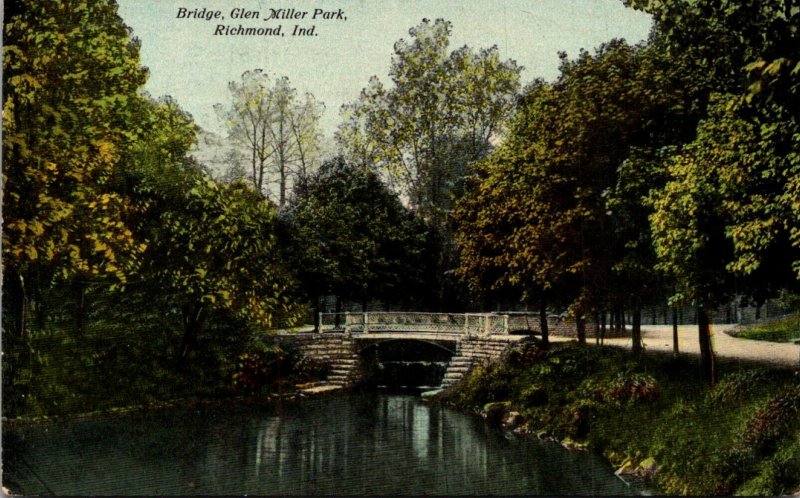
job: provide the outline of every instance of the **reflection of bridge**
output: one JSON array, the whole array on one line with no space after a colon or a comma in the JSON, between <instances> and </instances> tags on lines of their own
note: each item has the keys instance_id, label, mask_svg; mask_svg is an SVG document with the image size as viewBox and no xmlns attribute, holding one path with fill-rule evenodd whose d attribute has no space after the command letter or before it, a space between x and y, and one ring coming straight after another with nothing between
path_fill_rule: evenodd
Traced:
<instances>
[{"instance_id":1,"label":"reflection of bridge","mask_svg":"<svg viewBox=\"0 0 800 498\"><path fill-rule=\"evenodd\" d=\"M498 358L508 347L528 334L538 332L538 320L529 314L464 313L370 312L365 313L323 313L319 315L319 325L315 333L283 334L293 338L305 354L330 364L332 371L328 379L329 384L343 386L357 382L369 364L389 365L421 363L442 365L436 382L446 387L456 382L477 363ZM413 382L408 379L407 386Z\"/></svg>"}]
</instances>

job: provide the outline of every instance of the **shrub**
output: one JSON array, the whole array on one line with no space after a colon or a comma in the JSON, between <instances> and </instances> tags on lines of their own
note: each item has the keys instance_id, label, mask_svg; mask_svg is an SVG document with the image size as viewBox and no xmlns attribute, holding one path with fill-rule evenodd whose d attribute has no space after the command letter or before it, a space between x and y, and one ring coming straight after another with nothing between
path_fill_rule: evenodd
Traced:
<instances>
[{"instance_id":1,"label":"shrub","mask_svg":"<svg viewBox=\"0 0 800 498\"><path fill-rule=\"evenodd\" d=\"M759 449L773 442L794 424L798 424L798 413L800 409L800 386L794 386L785 390L770 401L749 420L741 438L741 446L753 449Z\"/></svg>"},{"instance_id":2,"label":"shrub","mask_svg":"<svg viewBox=\"0 0 800 498\"><path fill-rule=\"evenodd\" d=\"M569 437L581 440L586 438L591 428L591 422L597 411L597 404L589 400L579 400L567 406L563 412L561 427L564 433Z\"/></svg>"},{"instance_id":3,"label":"shrub","mask_svg":"<svg viewBox=\"0 0 800 498\"><path fill-rule=\"evenodd\" d=\"M640 373L620 373L612 381L609 386L602 391L605 399L612 402L621 402L632 401L635 403L644 401L647 402L655 401L660 395L660 389L655 379L651 375Z\"/></svg>"},{"instance_id":4,"label":"shrub","mask_svg":"<svg viewBox=\"0 0 800 498\"><path fill-rule=\"evenodd\" d=\"M795 315L759 324L736 332L736 337L748 339L777 342L790 342L796 339L800 338L800 316Z\"/></svg>"},{"instance_id":5,"label":"shrub","mask_svg":"<svg viewBox=\"0 0 800 498\"><path fill-rule=\"evenodd\" d=\"M533 384L524 389L523 390L520 396L520 400L524 406L531 407L536 407L546 405L549 399L548 393L545 387L539 384Z\"/></svg>"},{"instance_id":6,"label":"shrub","mask_svg":"<svg viewBox=\"0 0 800 498\"><path fill-rule=\"evenodd\" d=\"M252 394L281 383L302 382L324 378L330 372L330 365L301 354L296 346L282 344L269 341L254 340L249 346L244 353L238 356L232 377L234 387L239 391Z\"/></svg>"},{"instance_id":7,"label":"shrub","mask_svg":"<svg viewBox=\"0 0 800 498\"><path fill-rule=\"evenodd\" d=\"M233 382L235 387L240 390L251 393L258 391L277 380L279 372L286 370L288 361L286 353L278 346L271 350L252 350L240 355L233 375Z\"/></svg>"},{"instance_id":8,"label":"shrub","mask_svg":"<svg viewBox=\"0 0 800 498\"><path fill-rule=\"evenodd\" d=\"M294 364L294 373L298 378L298 380L317 380L327 378L331 371L331 366L330 362L320 360L307 356L303 356Z\"/></svg>"},{"instance_id":9,"label":"shrub","mask_svg":"<svg viewBox=\"0 0 800 498\"><path fill-rule=\"evenodd\" d=\"M766 379L767 375L766 370L760 369L748 370L734 372L724 377L708 395L710 401L718 403L724 403L739 399L744 395L749 394L754 389L760 389L759 383Z\"/></svg>"},{"instance_id":10,"label":"shrub","mask_svg":"<svg viewBox=\"0 0 800 498\"><path fill-rule=\"evenodd\" d=\"M514 347L506 354L505 360L511 367L517 367L526 366L544 360L547 356L547 352L538 341L532 339L522 341Z\"/></svg>"},{"instance_id":11,"label":"shrub","mask_svg":"<svg viewBox=\"0 0 800 498\"><path fill-rule=\"evenodd\" d=\"M717 492L726 494L732 492L740 481L754 475L745 485L746 490L759 490L768 483L786 481L787 477L780 473L785 469L793 466L784 461L782 465L777 462L768 463L778 441L793 429L800 427L800 386L792 386L771 399L747 421L738 441L728 453L722 473L732 476L725 480L723 487L717 488ZM793 467L798 468L796 462Z\"/></svg>"}]
</instances>

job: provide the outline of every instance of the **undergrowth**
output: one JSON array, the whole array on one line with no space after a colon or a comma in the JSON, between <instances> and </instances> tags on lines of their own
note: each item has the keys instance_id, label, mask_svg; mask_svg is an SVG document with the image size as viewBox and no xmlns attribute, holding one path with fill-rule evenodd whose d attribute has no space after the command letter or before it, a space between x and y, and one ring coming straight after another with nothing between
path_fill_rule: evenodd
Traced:
<instances>
[{"instance_id":1,"label":"undergrowth","mask_svg":"<svg viewBox=\"0 0 800 498\"><path fill-rule=\"evenodd\" d=\"M752 494L773 495L790 493L800 488L800 379L797 372L719 361L719 383L712 390L701 379L699 361L693 357L649 354L636 358L622 349L570 344L553 345L548 351L531 342L519 346L501 361L477 367L458 385L444 394L442 400L464 409L478 411L488 403L509 401L512 409L523 414L531 433L547 432L558 438L577 439L610 458L617 466L627 459L640 463L651 456L658 464L654 485L662 491L671 494Z\"/></svg>"}]
</instances>

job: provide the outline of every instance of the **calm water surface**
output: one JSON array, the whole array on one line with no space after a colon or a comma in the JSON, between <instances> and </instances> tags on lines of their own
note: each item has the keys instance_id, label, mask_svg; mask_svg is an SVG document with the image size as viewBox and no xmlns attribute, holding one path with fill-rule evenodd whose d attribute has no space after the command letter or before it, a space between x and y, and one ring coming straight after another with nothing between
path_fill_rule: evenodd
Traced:
<instances>
[{"instance_id":1,"label":"calm water surface","mask_svg":"<svg viewBox=\"0 0 800 498\"><path fill-rule=\"evenodd\" d=\"M609 465L596 455L569 452L555 444L536 441L510 440L478 419L442 407L423 405L415 395L369 393L341 395L308 400L272 409L241 407L170 411L13 429L4 433L4 485L24 494L91 495L182 495L349 494L398 495L443 494L447 495L524 494L556 495L629 494L635 492L614 476Z\"/></svg>"}]
</instances>

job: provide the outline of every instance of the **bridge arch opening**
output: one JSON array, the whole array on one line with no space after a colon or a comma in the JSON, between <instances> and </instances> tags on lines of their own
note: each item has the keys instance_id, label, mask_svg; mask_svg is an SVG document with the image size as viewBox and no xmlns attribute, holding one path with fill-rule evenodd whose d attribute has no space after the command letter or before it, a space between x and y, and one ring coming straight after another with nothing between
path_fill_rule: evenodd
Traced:
<instances>
[{"instance_id":1,"label":"bridge arch opening","mask_svg":"<svg viewBox=\"0 0 800 498\"><path fill-rule=\"evenodd\" d=\"M448 364L455 354L456 346L455 341L433 341L417 339L389 339L371 342L360 348L359 354L365 369L365 379L369 384L393 388L416 387L435 387L440 386Z\"/></svg>"}]
</instances>

